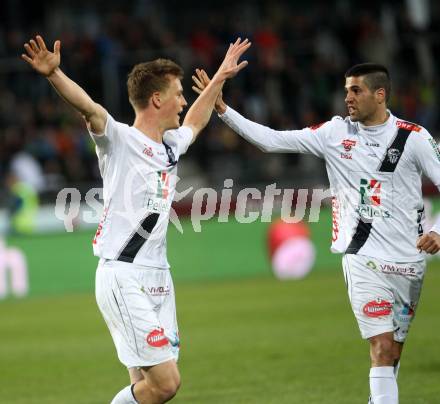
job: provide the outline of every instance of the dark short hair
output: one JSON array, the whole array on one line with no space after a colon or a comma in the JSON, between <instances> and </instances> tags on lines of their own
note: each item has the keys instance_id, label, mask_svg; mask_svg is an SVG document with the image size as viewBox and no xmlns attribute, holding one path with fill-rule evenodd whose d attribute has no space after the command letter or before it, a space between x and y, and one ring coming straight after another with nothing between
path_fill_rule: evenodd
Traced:
<instances>
[{"instance_id":1,"label":"dark short hair","mask_svg":"<svg viewBox=\"0 0 440 404\"><path fill-rule=\"evenodd\" d=\"M364 63L362 64L358 64L354 66L347 70L345 74L345 78L351 77L355 77L364 76L364 81L367 86L371 91L375 91L381 88L385 89L385 95L387 103L390 97L391 89L391 84L390 77L388 69L384 66L380 64L370 63Z\"/></svg>"},{"instance_id":2,"label":"dark short hair","mask_svg":"<svg viewBox=\"0 0 440 404\"><path fill-rule=\"evenodd\" d=\"M164 59L160 58L153 61L136 64L128 75L127 85L129 101L136 108L144 108L148 106L149 100L153 93L166 90L169 84L169 76L173 76L182 79L183 77L183 69L174 62L168 59Z\"/></svg>"}]
</instances>

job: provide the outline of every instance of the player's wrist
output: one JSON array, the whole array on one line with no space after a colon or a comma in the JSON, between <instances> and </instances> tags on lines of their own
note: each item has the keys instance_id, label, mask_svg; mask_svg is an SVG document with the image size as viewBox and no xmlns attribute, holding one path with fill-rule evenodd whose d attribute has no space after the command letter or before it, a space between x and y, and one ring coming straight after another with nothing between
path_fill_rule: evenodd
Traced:
<instances>
[{"instance_id":1,"label":"player's wrist","mask_svg":"<svg viewBox=\"0 0 440 404\"><path fill-rule=\"evenodd\" d=\"M227 105L223 102L220 103L215 105L215 109L216 111L219 115L223 115L226 111L227 107Z\"/></svg>"},{"instance_id":2,"label":"player's wrist","mask_svg":"<svg viewBox=\"0 0 440 404\"><path fill-rule=\"evenodd\" d=\"M213 85L218 85L223 86L227 78L227 74L220 69L217 71L211 80Z\"/></svg>"},{"instance_id":3,"label":"player's wrist","mask_svg":"<svg viewBox=\"0 0 440 404\"><path fill-rule=\"evenodd\" d=\"M50 80L58 76L61 71L60 67L58 66L45 75L48 80Z\"/></svg>"}]
</instances>

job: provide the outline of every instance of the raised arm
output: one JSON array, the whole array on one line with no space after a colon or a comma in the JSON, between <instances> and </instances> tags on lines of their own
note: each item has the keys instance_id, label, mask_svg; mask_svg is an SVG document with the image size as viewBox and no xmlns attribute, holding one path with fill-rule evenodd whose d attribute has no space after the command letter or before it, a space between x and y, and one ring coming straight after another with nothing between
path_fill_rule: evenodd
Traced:
<instances>
[{"instance_id":1,"label":"raised arm","mask_svg":"<svg viewBox=\"0 0 440 404\"><path fill-rule=\"evenodd\" d=\"M86 92L77 84L66 76L60 69L60 53L61 43L59 40L55 41L53 52L48 50L42 37L38 35L35 39L31 39L29 43L23 44L27 54L21 54L22 59L31 65L34 70L46 77L51 84L62 98L82 115L86 122L89 129L94 133L99 134L104 133L107 116L106 110L100 105L94 102Z\"/></svg>"},{"instance_id":2,"label":"raised arm","mask_svg":"<svg viewBox=\"0 0 440 404\"><path fill-rule=\"evenodd\" d=\"M231 108L223 102L221 91L215 101L215 108L224 122L239 135L265 152L283 153L296 152L313 154L324 159L325 151L325 138L331 124L331 121L313 128L306 128L299 130L275 130L247 119ZM194 82L193 90L201 95L210 84L210 79L206 72L202 69L196 69L196 75L192 77Z\"/></svg>"},{"instance_id":3,"label":"raised arm","mask_svg":"<svg viewBox=\"0 0 440 404\"><path fill-rule=\"evenodd\" d=\"M209 120L213 110L215 102L226 80L233 77L248 64L246 60L238 64L238 61L243 53L252 45L246 38L243 42L239 37L234 44L230 44L229 48L222 63L212 79L193 104L186 115L183 125L191 127L194 135L193 140L194 141L199 132L205 127Z\"/></svg>"},{"instance_id":4,"label":"raised arm","mask_svg":"<svg viewBox=\"0 0 440 404\"><path fill-rule=\"evenodd\" d=\"M205 70L201 69L196 69L196 75L193 75L192 78L195 85L192 86L193 91L199 94L201 94L203 90L210 83L210 79ZM220 91L217 96L215 102L214 108L216 112L220 115L224 114L226 112L227 106L223 99L223 93L224 92Z\"/></svg>"}]
</instances>

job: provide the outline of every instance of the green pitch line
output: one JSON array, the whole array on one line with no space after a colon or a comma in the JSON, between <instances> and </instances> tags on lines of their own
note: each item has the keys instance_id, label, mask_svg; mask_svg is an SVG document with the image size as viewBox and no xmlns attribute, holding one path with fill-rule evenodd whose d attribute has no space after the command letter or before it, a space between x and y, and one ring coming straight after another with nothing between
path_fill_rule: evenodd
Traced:
<instances>
[{"instance_id":1,"label":"green pitch line","mask_svg":"<svg viewBox=\"0 0 440 404\"><path fill-rule=\"evenodd\" d=\"M279 282L269 276L211 281L176 281L177 302L182 348L179 364L182 376L182 388L173 404L365 404L368 393L368 346L360 337L347 299L342 273L322 270L301 281ZM110 336L99 313L92 293L33 297L19 301L10 300L0 304L0 356L1 360L0 403L15 404L107 404L120 387L128 384L126 370L117 360ZM440 347L438 340L440 329L438 295L440 280L440 266L430 266L415 323L405 347L400 375L401 404L435 404L440 396Z\"/></svg>"}]
</instances>

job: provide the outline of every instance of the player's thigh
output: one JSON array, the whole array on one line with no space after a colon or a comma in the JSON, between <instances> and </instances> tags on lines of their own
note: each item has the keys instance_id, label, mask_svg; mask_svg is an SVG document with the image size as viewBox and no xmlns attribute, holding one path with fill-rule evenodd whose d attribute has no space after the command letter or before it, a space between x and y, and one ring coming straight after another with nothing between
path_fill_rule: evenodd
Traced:
<instances>
[{"instance_id":1,"label":"player's thigh","mask_svg":"<svg viewBox=\"0 0 440 404\"><path fill-rule=\"evenodd\" d=\"M160 322L165 331L165 334L175 354L175 359L178 360L178 353L180 345L180 341L177 317L176 309L176 305L175 292L171 275L168 271L168 275L166 276L167 294L163 298L160 310L158 314Z\"/></svg>"},{"instance_id":2,"label":"player's thigh","mask_svg":"<svg viewBox=\"0 0 440 404\"><path fill-rule=\"evenodd\" d=\"M414 263L404 263L394 264L394 271L397 273L393 275L387 275L394 287L395 301L393 308L393 319L396 331L395 334L395 340L402 343L405 341L411 325L414 319L416 312L422 289L426 263L424 262L418 262Z\"/></svg>"},{"instance_id":3,"label":"player's thigh","mask_svg":"<svg viewBox=\"0 0 440 404\"><path fill-rule=\"evenodd\" d=\"M395 299L392 288L383 280L379 272L377 272L377 264L368 257L348 254L343 257L343 266L346 283L351 306L361 332L362 338L367 339L374 336L394 331L393 316L393 307Z\"/></svg>"},{"instance_id":4,"label":"player's thigh","mask_svg":"<svg viewBox=\"0 0 440 404\"><path fill-rule=\"evenodd\" d=\"M115 261L109 261L103 268L99 269L100 273L99 278L104 278L101 290L97 289L97 296L98 304L108 325L114 341L120 361L129 368L143 367L156 365L175 358L158 315L162 302L162 296L164 285L165 271L151 268L147 268Z\"/></svg>"}]
</instances>

